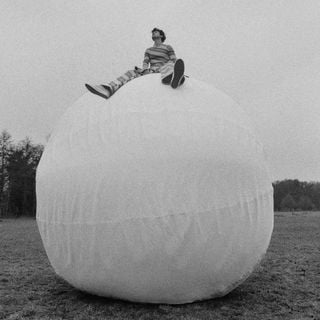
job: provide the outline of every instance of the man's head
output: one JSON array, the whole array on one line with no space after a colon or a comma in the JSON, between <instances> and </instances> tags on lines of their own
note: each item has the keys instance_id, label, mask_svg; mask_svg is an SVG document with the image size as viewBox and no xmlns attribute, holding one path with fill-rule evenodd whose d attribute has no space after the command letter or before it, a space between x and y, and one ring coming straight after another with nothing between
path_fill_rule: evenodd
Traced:
<instances>
[{"instance_id":1,"label":"man's head","mask_svg":"<svg viewBox=\"0 0 320 320\"><path fill-rule=\"evenodd\" d=\"M157 28L154 28L152 31L152 40L155 41L157 39L161 39L161 42L163 42L167 39L166 38L164 31Z\"/></svg>"}]
</instances>

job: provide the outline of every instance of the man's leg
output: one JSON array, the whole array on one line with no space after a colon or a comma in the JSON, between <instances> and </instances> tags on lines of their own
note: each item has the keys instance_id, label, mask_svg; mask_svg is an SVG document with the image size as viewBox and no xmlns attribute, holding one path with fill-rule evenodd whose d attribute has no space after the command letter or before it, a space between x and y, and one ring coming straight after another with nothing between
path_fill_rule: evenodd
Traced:
<instances>
[{"instance_id":1,"label":"man's leg","mask_svg":"<svg viewBox=\"0 0 320 320\"><path fill-rule=\"evenodd\" d=\"M170 85L172 78L174 66L174 63L171 61L170 61L164 65L160 68L161 78L162 83L168 85Z\"/></svg>"},{"instance_id":2,"label":"man's leg","mask_svg":"<svg viewBox=\"0 0 320 320\"><path fill-rule=\"evenodd\" d=\"M172 88L175 89L183 83L185 79L184 78L184 63L182 59L177 59L174 65L172 78L171 83L170 82Z\"/></svg>"},{"instance_id":3,"label":"man's leg","mask_svg":"<svg viewBox=\"0 0 320 320\"><path fill-rule=\"evenodd\" d=\"M175 89L176 88L184 83L185 79L184 74L184 63L182 59L179 59L174 63L170 61L160 68L161 75L161 79L163 84L171 85L171 87Z\"/></svg>"},{"instance_id":4,"label":"man's leg","mask_svg":"<svg viewBox=\"0 0 320 320\"><path fill-rule=\"evenodd\" d=\"M99 85L91 86L87 84L85 84L86 88L91 92L100 96L106 99L107 99L112 95L121 87L126 83L131 80L140 76L142 75L135 70L129 70L121 76L119 77L114 81L112 81L105 85Z\"/></svg>"}]
</instances>

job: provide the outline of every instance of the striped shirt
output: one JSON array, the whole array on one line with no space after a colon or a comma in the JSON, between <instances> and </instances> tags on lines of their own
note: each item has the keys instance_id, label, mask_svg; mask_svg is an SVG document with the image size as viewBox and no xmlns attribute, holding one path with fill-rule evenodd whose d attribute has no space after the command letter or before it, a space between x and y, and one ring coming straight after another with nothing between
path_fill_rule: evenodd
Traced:
<instances>
[{"instance_id":1,"label":"striped shirt","mask_svg":"<svg viewBox=\"0 0 320 320\"><path fill-rule=\"evenodd\" d=\"M176 60L175 52L171 46L162 43L158 46L154 46L147 49L145 52L143 63L143 69L147 69L150 63L150 69L158 70L159 68L169 61L175 62Z\"/></svg>"}]
</instances>

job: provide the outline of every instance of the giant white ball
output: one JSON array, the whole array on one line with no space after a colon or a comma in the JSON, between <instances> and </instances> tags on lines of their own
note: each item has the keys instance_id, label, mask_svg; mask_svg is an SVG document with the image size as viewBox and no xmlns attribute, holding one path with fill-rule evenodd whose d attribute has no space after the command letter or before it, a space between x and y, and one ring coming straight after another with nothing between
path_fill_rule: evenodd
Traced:
<instances>
[{"instance_id":1,"label":"giant white ball","mask_svg":"<svg viewBox=\"0 0 320 320\"><path fill-rule=\"evenodd\" d=\"M255 137L244 113L233 100L212 86L191 78L176 90L161 84L159 73L136 79L125 85L107 101L88 92L68 109L55 129L45 149L37 170L37 221L43 242L50 261L57 274L79 289L98 295L140 302L180 304L225 295L246 279L261 260L267 249L273 228L273 190L262 147Z\"/></svg>"}]
</instances>

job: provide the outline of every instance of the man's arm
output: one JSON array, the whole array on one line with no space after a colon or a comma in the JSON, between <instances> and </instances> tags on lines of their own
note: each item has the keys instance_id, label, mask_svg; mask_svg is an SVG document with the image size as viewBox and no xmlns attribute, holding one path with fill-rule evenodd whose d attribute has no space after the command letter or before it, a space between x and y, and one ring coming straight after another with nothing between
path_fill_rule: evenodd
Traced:
<instances>
[{"instance_id":1,"label":"man's arm","mask_svg":"<svg viewBox=\"0 0 320 320\"><path fill-rule=\"evenodd\" d=\"M177 59L173 48L171 47L173 46L167 45L169 58L171 62L172 60L174 63Z\"/></svg>"},{"instance_id":2,"label":"man's arm","mask_svg":"<svg viewBox=\"0 0 320 320\"><path fill-rule=\"evenodd\" d=\"M148 69L150 61L150 57L146 49L144 56L143 65L142 63L142 68L143 70Z\"/></svg>"}]
</instances>

